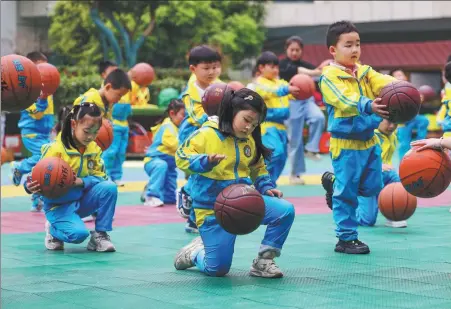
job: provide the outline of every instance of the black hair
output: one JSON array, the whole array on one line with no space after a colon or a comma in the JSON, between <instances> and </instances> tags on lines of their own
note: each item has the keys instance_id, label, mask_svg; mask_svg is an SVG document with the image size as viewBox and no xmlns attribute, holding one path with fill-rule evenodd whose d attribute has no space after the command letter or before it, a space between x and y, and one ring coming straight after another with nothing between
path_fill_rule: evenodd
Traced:
<instances>
[{"instance_id":1,"label":"black hair","mask_svg":"<svg viewBox=\"0 0 451 309\"><path fill-rule=\"evenodd\" d=\"M354 32L360 33L359 32L355 25L349 21L339 21L332 24L328 27L326 38L326 43L328 48L331 46L336 46L338 42L341 35L344 34Z\"/></svg>"},{"instance_id":2,"label":"black hair","mask_svg":"<svg viewBox=\"0 0 451 309\"><path fill-rule=\"evenodd\" d=\"M72 105L67 105L69 106L65 106L61 107L58 113L58 121L55 127L56 132L59 133L62 129L63 124L65 119L72 109Z\"/></svg>"},{"instance_id":3,"label":"black hair","mask_svg":"<svg viewBox=\"0 0 451 309\"><path fill-rule=\"evenodd\" d=\"M389 75L393 76L394 72L400 71L404 73L404 70L400 68L397 68L393 69L389 71Z\"/></svg>"},{"instance_id":4,"label":"black hair","mask_svg":"<svg viewBox=\"0 0 451 309\"><path fill-rule=\"evenodd\" d=\"M451 54L450 54L447 59L447 63L450 62L451 62Z\"/></svg>"},{"instance_id":5,"label":"black hair","mask_svg":"<svg viewBox=\"0 0 451 309\"><path fill-rule=\"evenodd\" d=\"M71 120L80 121L84 116L88 115L92 117L99 117L100 125L102 122L102 113L98 106L93 103L84 102L79 105L75 105L66 117L62 126L61 139L64 145L67 149L73 148L77 149L77 147L72 133Z\"/></svg>"},{"instance_id":6,"label":"black hair","mask_svg":"<svg viewBox=\"0 0 451 309\"><path fill-rule=\"evenodd\" d=\"M156 123L156 125L161 124L168 116L169 118L169 112L171 111L175 111L173 112L177 113L183 108L185 108L185 106L184 102L180 99L172 99L168 105L161 119L159 119Z\"/></svg>"},{"instance_id":7,"label":"black hair","mask_svg":"<svg viewBox=\"0 0 451 309\"><path fill-rule=\"evenodd\" d=\"M288 38L285 43L285 51L293 42L298 43L302 50L304 48L304 44L302 38L298 36L292 36Z\"/></svg>"},{"instance_id":8,"label":"black hair","mask_svg":"<svg viewBox=\"0 0 451 309\"><path fill-rule=\"evenodd\" d=\"M111 84L113 89L117 89L124 88L131 90L131 82L129 77L127 73L121 69L118 68L109 73L104 82L104 86L105 85L109 83Z\"/></svg>"},{"instance_id":9,"label":"black hair","mask_svg":"<svg viewBox=\"0 0 451 309\"><path fill-rule=\"evenodd\" d=\"M48 60L48 59L42 52L36 51L34 51L29 53L25 56L33 62L36 63L38 61L43 61L47 62Z\"/></svg>"},{"instance_id":10,"label":"black hair","mask_svg":"<svg viewBox=\"0 0 451 309\"><path fill-rule=\"evenodd\" d=\"M444 75L446 80L450 83L451 83L451 61L447 63L444 68Z\"/></svg>"},{"instance_id":11,"label":"black hair","mask_svg":"<svg viewBox=\"0 0 451 309\"><path fill-rule=\"evenodd\" d=\"M189 65L197 65L201 63L208 63L221 62L221 56L218 51L217 51L210 47L206 45L200 45L202 46L197 46L191 49L189 53L189 60L188 58Z\"/></svg>"},{"instance_id":12,"label":"black hair","mask_svg":"<svg viewBox=\"0 0 451 309\"><path fill-rule=\"evenodd\" d=\"M100 61L98 65L98 72L99 74L103 74L109 67L118 67L118 65L116 63L109 60L104 60L106 61Z\"/></svg>"},{"instance_id":13,"label":"black hair","mask_svg":"<svg viewBox=\"0 0 451 309\"><path fill-rule=\"evenodd\" d=\"M264 159L269 159L271 155L271 151L263 145L261 133L261 123L265 120L267 112L267 107L262 97L257 93L247 88L243 88L237 91L227 89L225 93L220 105L218 114L219 116L219 130L225 135L231 135L234 133L233 128L233 120L238 112L244 110L253 110L258 113L259 113L260 117L258 125L251 134L256 144L257 152L255 157L251 164L256 164L262 155Z\"/></svg>"},{"instance_id":14,"label":"black hair","mask_svg":"<svg viewBox=\"0 0 451 309\"><path fill-rule=\"evenodd\" d=\"M279 59L276 54L270 51L266 51L262 53L257 60L256 65L257 69L259 66L260 65L264 65L268 64L279 65Z\"/></svg>"}]
</instances>

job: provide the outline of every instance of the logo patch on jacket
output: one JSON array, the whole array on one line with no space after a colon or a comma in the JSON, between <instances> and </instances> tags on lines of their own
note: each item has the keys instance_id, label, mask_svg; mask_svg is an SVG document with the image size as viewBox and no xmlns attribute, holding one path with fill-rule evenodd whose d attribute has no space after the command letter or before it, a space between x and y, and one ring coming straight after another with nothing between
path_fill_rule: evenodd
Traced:
<instances>
[{"instance_id":1,"label":"logo patch on jacket","mask_svg":"<svg viewBox=\"0 0 451 309\"><path fill-rule=\"evenodd\" d=\"M88 170L92 170L94 168L95 164L94 160L88 160L87 166L88 168Z\"/></svg>"},{"instance_id":2,"label":"logo patch on jacket","mask_svg":"<svg viewBox=\"0 0 451 309\"><path fill-rule=\"evenodd\" d=\"M251 149L249 145L246 145L244 148L244 152L245 156L249 158L250 156L251 158Z\"/></svg>"}]
</instances>

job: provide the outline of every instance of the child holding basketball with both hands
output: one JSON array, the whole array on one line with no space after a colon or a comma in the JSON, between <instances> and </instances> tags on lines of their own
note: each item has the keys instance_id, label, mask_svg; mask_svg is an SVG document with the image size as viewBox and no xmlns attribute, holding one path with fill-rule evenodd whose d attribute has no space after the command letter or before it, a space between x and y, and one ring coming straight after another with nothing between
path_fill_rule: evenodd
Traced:
<instances>
[{"instance_id":1,"label":"child holding basketball with both hands","mask_svg":"<svg viewBox=\"0 0 451 309\"><path fill-rule=\"evenodd\" d=\"M100 252L109 252L116 251L107 232L112 230L112 224L117 198L117 186L112 182L107 180L101 156L101 150L95 140L102 123L102 111L93 103L84 102L74 107L64 121L61 133L54 142L44 145L41 150L42 158L59 157L70 165L77 177L68 193L58 198L50 199L43 196L45 216L47 220L45 226L45 247L50 250L64 250L64 242L71 243L81 243L91 234L87 249ZM95 231L89 232L81 219L95 212L97 213L95 225ZM41 186L36 181L32 181L29 176L24 188L28 193L39 194Z\"/></svg>"},{"instance_id":2,"label":"child holding basketball with both hands","mask_svg":"<svg viewBox=\"0 0 451 309\"><path fill-rule=\"evenodd\" d=\"M244 88L236 92L226 91L219 110L219 125L204 126L191 135L178 149L176 155L176 163L179 168L193 174L189 177L192 182L192 196L195 220L201 236L196 238L177 253L174 263L176 269L181 270L196 266L204 273L211 276L225 276L229 271L231 266L236 236L225 231L216 220L213 208L216 197L222 190L232 184L242 183L254 186L262 195L267 209L262 223L268 226L257 257L252 263L250 275L269 278L283 277L283 275L273 259L278 256L287 237L294 219L295 214L293 205L282 199L282 192L277 190L266 169L264 159L269 158L271 152L263 146L260 125L265 119L267 109L264 101L255 91Z\"/></svg>"}]
</instances>

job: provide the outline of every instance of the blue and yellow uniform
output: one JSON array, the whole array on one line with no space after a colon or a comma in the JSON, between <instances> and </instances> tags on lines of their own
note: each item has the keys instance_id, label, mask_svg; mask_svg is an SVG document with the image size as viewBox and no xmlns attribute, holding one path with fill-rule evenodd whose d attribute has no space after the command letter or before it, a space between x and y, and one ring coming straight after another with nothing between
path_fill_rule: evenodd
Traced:
<instances>
[{"instance_id":1,"label":"blue and yellow uniform","mask_svg":"<svg viewBox=\"0 0 451 309\"><path fill-rule=\"evenodd\" d=\"M288 84L286 81L278 79L270 80L260 76L256 80L256 86L255 90L265 101L267 108L267 114L265 122L261 126L262 130L263 142L265 146L272 150L272 154L271 159L267 162L268 170L273 181L276 182L283 170L288 156L288 139L286 127L284 123L289 117L290 114L288 92Z\"/></svg>"},{"instance_id":2,"label":"blue and yellow uniform","mask_svg":"<svg viewBox=\"0 0 451 309\"><path fill-rule=\"evenodd\" d=\"M359 225L366 226L373 226L376 222L377 217L378 213L378 195L369 197L358 196L358 207L356 213L357 218ZM398 140L395 132L390 135L386 135L378 130L375 130L375 134L378 138L382 151L382 164L392 165L392 161L393 155L398 145ZM382 171L382 179L384 187L394 182L401 182L398 173L393 169L390 170Z\"/></svg>"},{"instance_id":3,"label":"blue and yellow uniform","mask_svg":"<svg viewBox=\"0 0 451 309\"><path fill-rule=\"evenodd\" d=\"M442 100L442 105L437 115L437 122L441 125L444 132L443 137L451 137L451 82L450 84L449 82L445 84L444 90L444 94Z\"/></svg>"},{"instance_id":4,"label":"blue and yellow uniform","mask_svg":"<svg viewBox=\"0 0 451 309\"><path fill-rule=\"evenodd\" d=\"M67 194L55 199L50 199L43 196L45 215L51 226L50 230L50 234L54 237L64 242L73 243L81 243L89 236L89 232L81 218L86 217L92 213L97 212L95 227L96 232L104 232L112 230L112 224L117 198L117 187L114 183L107 181L101 156L101 150L98 145L94 141L87 145L82 153L76 149L65 147L61 140L61 135L59 135L54 142L47 144L42 147L42 159L50 157L59 157L69 164L76 176L82 179L84 184L83 187L72 187Z\"/></svg>"},{"instance_id":5,"label":"blue and yellow uniform","mask_svg":"<svg viewBox=\"0 0 451 309\"><path fill-rule=\"evenodd\" d=\"M350 72L345 68L333 63L323 69L319 85L328 114L328 130L331 134L330 145L330 152L335 175L334 188L332 199L334 220L337 226L336 234L339 239L345 241L350 241L358 239L356 210L358 206L358 196L376 196L383 187L381 151L378 138L373 131L379 126L380 121L375 121L371 106L372 101L377 97L384 86L397 79L387 75L380 74L367 65L357 65L355 73Z\"/></svg>"},{"instance_id":6,"label":"blue and yellow uniform","mask_svg":"<svg viewBox=\"0 0 451 309\"><path fill-rule=\"evenodd\" d=\"M201 127L204 122L207 121L208 117L203 108L201 102L203 91L201 92L196 83L195 82L191 83L188 83L187 89L181 94L181 98L185 105L185 117L180 125L179 134L179 140L182 144L190 134Z\"/></svg>"},{"instance_id":7,"label":"blue and yellow uniform","mask_svg":"<svg viewBox=\"0 0 451 309\"><path fill-rule=\"evenodd\" d=\"M210 125L205 125L190 136L178 149L176 153L176 164L181 170L191 173L190 180L192 184L191 196L193 201L194 217L203 241L204 249L200 250L192 259L195 265L203 272L211 276L220 276L226 274L230 268L233 255L236 236L227 232L217 223L214 213L214 203L217 195L228 186L234 184L240 184L254 185L257 190L263 194L268 190L276 187L267 172L263 158L256 160L256 147L253 138L239 139L233 136L225 136L217 129L217 125L213 121ZM294 209L293 205L282 199L263 195L266 211L262 224L268 225L260 250L261 254L268 251L273 251L276 256L280 256L280 251L287 237L294 218ZM210 163L207 157L212 154L221 154L227 157L217 164Z\"/></svg>"},{"instance_id":8,"label":"blue and yellow uniform","mask_svg":"<svg viewBox=\"0 0 451 309\"><path fill-rule=\"evenodd\" d=\"M146 193L146 197L154 197L158 198L166 204L175 204L176 200L177 179L177 175L175 159L175 154L178 147L178 128L169 117L164 119L162 123L151 128L154 137L152 145L148 148L144 162L145 163L144 168L149 178Z\"/></svg>"},{"instance_id":9,"label":"blue and yellow uniform","mask_svg":"<svg viewBox=\"0 0 451 309\"><path fill-rule=\"evenodd\" d=\"M92 103L98 106L104 117L110 120L111 120L111 109L109 105L104 102L100 94L98 89L92 88L90 88L90 89L80 96L74 101L73 106L79 105L82 103L87 102Z\"/></svg>"}]
</instances>

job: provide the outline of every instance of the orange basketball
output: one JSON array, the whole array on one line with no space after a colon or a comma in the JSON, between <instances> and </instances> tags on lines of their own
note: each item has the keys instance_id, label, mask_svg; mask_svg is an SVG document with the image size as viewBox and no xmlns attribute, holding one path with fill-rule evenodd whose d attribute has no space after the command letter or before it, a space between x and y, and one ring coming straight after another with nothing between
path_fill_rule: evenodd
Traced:
<instances>
[{"instance_id":1,"label":"orange basketball","mask_svg":"<svg viewBox=\"0 0 451 309\"><path fill-rule=\"evenodd\" d=\"M401 221L406 220L412 216L416 209L417 205L417 198L406 191L402 184L398 182L392 183L386 186L381 192L378 199L378 204L380 212L388 219L394 221Z\"/></svg>"},{"instance_id":2,"label":"orange basketball","mask_svg":"<svg viewBox=\"0 0 451 309\"><path fill-rule=\"evenodd\" d=\"M37 67L40 72L41 76L41 80L43 85L42 91L47 94L49 95L53 95L56 91L59 86L60 82L60 75L57 68L51 64L47 63L41 63L37 65Z\"/></svg>"},{"instance_id":3,"label":"orange basketball","mask_svg":"<svg viewBox=\"0 0 451 309\"><path fill-rule=\"evenodd\" d=\"M448 155L444 152L439 150L428 149L418 152L414 147L404 156L400 164L399 172L402 184L408 192L418 197L429 198L435 197L445 191L451 182L451 161Z\"/></svg>"},{"instance_id":4,"label":"orange basketball","mask_svg":"<svg viewBox=\"0 0 451 309\"><path fill-rule=\"evenodd\" d=\"M32 61L25 57L18 55L13 54L1 57L1 88L2 110L10 112L16 112L24 109L28 107L36 101L40 94L42 85L41 82L41 75L36 65Z\"/></svg>"},{"instance_id":5,"label":"orange basketball","mask_svg":"<svg viewBox=\"0 0 451 309\"><path fill-rule=\"evenodd\" d=\"M1 150L1 164L2 164L13 161L14 160L14 156L13 151L4 147L2 147Z\"/></svg>"},{"instance_id":6,"label":"orange basketball","mask_svg":"<svg viewBox=\"0 0 451 309\"><path fill-rule=\"evenodd\" d=\"M72 169L67 162L58 157L48 157L38 162L33 168L31 177L33 181L37 181L40 185L42 195L48 198L57 198L66 194L72 186L76 177Z\"/></svg>"},{"instance_id":7,"label":"orange basketball","mask_svg":"<svg viewBox=\"0 0 451 309\"><path fill-rule=\"evenodd\" d=\"M144 63L137 63L130 71L131 75L131 79L136 82L139 86L145 87L151 84L155 77L155 73L153 68L150 64Z\"/></svg>"},{"instance_id":8,"label":"orange basketball","mask_svg":"<svg viewBox=\"0 0 451 309\"><path fill-rule=\"evenodd\" d=\"M228 83L228 85L232 90L237 91L245 87L241 82L237 81L232 81Z\"/></svg>"},{"instance_id":9,"label":"orange basketball","mask_svg":"<svg viewBox=\"0 0 451 309\"><path fill-rule=\"evenodd\" d=\"M312 97L315 90L315 85L313 80L310 76L303 74L298 74L294 76L293 76L290 81L290 85L300 88L300 94L294 97L297 99L300 100L304 100L309 98Z\"/></svg>"},{"instance_id":10,"label":"orange basketball","mask_svg":"<svg viewBox=\"0 0 451 309\"><path fill-rule=\"evenodd\" d=\"M108 148L109 148L113 140L113 128L109 120L105 119L102 119L102 125L100 129L96 138L96 142L99 147L104 151Z\"/></svg>"}]
</instances>

